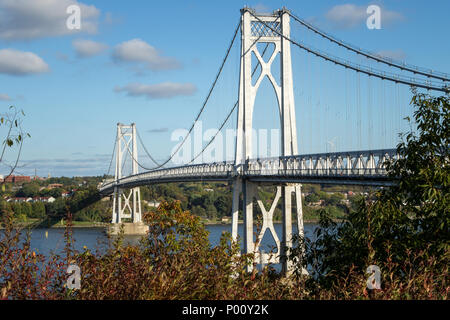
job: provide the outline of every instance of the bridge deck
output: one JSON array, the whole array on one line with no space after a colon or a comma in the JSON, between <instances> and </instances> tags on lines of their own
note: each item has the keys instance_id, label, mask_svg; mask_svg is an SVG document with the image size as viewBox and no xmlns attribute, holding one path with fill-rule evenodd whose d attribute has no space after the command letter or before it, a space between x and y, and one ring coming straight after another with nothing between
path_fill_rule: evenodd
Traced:
<instances>
[{"instance_id":1,"label":"bridge deck","mask_svg":"<svg viewBox=\"0 0 450 320\"><path fill-rule=\"evenodd\" d=\"M385 186L393 184L392 178L388 177L385 167L386 160L396 158L397 154L395 149L376 150L314 154L274 158L254 159L248 161L244 164L237 165L233 162L224 162L204 164L189 165L149 171L122 178L117 181L107 181L98 188L102 194L109 194L113 192L115 187L124 188L130 188L144 185L175 182L216 181L232 181L238 178L247 179L251 181L270 184L285 183L313 183Z\"/></svg>"}]
</instances>

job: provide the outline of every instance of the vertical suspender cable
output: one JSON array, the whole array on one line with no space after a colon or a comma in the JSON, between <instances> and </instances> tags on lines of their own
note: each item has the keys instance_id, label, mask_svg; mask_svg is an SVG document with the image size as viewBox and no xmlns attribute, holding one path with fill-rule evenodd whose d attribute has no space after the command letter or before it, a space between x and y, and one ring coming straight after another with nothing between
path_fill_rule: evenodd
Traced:
<instances>
[{"instance_id":1,"label":"vertical suspender cable","mask_svg":"<svg viewBox=\"0 0 450 320\"><path fill-rule=\"evenodd\" d=\"M357 76L357 123L357 139L358 149L361 150L362 137L361 118L361 100L360 89L361 91L360 82L360 74L358 71Z\"/></svg>"}]
</instances>

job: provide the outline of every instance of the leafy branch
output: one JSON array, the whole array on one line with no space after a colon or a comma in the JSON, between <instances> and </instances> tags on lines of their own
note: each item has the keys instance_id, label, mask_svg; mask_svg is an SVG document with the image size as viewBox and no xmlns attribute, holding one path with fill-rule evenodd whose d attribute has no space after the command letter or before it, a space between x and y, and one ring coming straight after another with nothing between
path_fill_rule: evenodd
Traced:
<instances>
[{"instance_id":1,"label":"leafy branch","mask_svg":"<svg viewBox=\"0 0 450 320\"><path fill-rule=\"evenodd\" d=\"M10 106L8 112L0 114L0 127L2 126L6 128L7 132L2 143L2 148L0 156L0 163L6 166L4 159L8 149L17 146L18 150L12 165L6 165L10 167L9 172L0 184L4 184L7 178L11 176L17 167L20 157L24 140L27 137L31 137L29 133L24 132L22 128L22 120L25 114L22 110L18 110L15 106Z\"/></svg>"}]
</instances>

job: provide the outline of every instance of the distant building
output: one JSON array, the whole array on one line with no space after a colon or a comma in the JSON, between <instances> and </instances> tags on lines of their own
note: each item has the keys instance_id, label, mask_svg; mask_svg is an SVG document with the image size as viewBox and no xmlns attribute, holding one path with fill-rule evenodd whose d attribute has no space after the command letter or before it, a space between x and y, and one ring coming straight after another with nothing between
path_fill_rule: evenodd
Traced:
<instances>
[{"instance_id":1,"label":"distant building","mask_svg":"<svg viewBox=\"0 0 450 320\"><path fill-rule=\"evenodd\" d=\"M309 205L313 207L319 207L324 205L325 204L325 200L322 199L316 202L311 202Z\"/></svg>"},{"instance_id":2,"label":"distant building","mask_svg":"<svg viewBox=\"0 0 450 320\"><path fill-rule=\"evenodd\" d=\"M53 197L45 197L44 202L47 202L51 203L55 201L56 199Z\"/></svg>"},{"instance_id":3,"label":"distant building","mask_svg":"<svg viewBox=\"0 0 450 320\"><path fill-rule=\"evenodd\" d=\"M348 194L347 192L324 192L327 194L331 196L331 195L338 194L342 194L345 199L347 198ZM349 193L351 192L350 190Z\"/></svg>"},{"instance_id":4,"label":"distant building","mask_svg":"<svg viewBox=\"0 0 450 320\"><path fill-rule=\"evenodd\" d=\"M55 201L56 199L53 197L35 197L31 200L34 202L44 202L51 203Z\"/></svg>"},{"instance_id":5,"label":"distant building","mask_svg":"<svg viewBox=\"0 0 450 320\"><path fill-rule=\"evenodd\" d=\"M51 203L55 201L56 199L53 197L32 197L34 198L28 197L29 198L21 197L13 197L11 198L6 198L6 201L9 202L20 202L18 203L27 202L44 202Z\"/></svg>"},{"instance_id":6,"label":"distant building","mask_svg":"<svg viewBox=\"0 0 450 320\"><path fill-rule=\"evenodd\" d=\"M155 200L149 200L151 201L147 201L148 206L157 208L160 204L160 202L158 202Z\"/></svg>"},{"instance_id":7,"label":"distant building","mask_svg":"<svg viewBox=\"0 0 450 320\"><path fill-rule=\"evenodd\" d=\"M14 183L18 183L31 182L31 177L29 176L14 176Z\"/></svg>"},{"instance_id":8,"label":"distant building","mask_svg":"<svg viewBox=\"0 0 450 320\"><path fill-rule=\"evenodd\" d=\"M47 189L60 188L64 187L63 186L62 184L53 183L55 184L49 184L47 187Z\"/></svg>"},{"instance_id":9,"label":"distant building","mask_svg":"<svg viewBox=\"0 0 450 320\"><path fill-rule=\"evenodd\" d=\"M11 175L6 177L6 180L2 175L0 179L0 182L15 183L20 183L31 182L31 177L29 176L19 176Z\"/></svg>"},{"instance_id":10,"label":"distant building","mask_svg":"<svg viewBox=\"0 0 450 320\"><path fill-rule=\"evenodd\" d=\"M19 203L28 202L32 202L33 199L30 197L26 198L28 197L13 197L11 198L7 198L6 201L9 202Z\"/></svg>"},{"instance_id":11,"label":"distant building","mask_svg":"<svg viewBox=\"0 0 450 320\"><path fill-rule=\"evenodd\" d=\"M231 221L231 217L225 216L223 218L222 216L221 222L224 223L229 223Z\"/></svg>"}]
</instances>

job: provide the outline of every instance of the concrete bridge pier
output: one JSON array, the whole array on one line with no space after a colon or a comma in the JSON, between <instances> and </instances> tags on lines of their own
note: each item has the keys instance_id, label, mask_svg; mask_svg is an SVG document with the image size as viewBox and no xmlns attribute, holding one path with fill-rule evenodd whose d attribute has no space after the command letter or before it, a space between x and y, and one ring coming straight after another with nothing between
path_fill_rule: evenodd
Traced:
<instances>
[{"instance_id":1,"label":"concrete bridge pier","mask_svg":"<svg viewBox=\"0 0 450 320\"><path fill-rule=\"evenodd\" d=\"M123 235L146 235L149 229L149 226L144 224L143 222L135 223L128 223L124 222L126 223L112 224L107 227L107 231L106 232L110 235L119 235L122 231L123 228Z\"/></svg>"},{"instance_id":2,"label":"concrete bridge pier","mask_svg":"<svg viewBox=\"0 0 450 320\"><path fill-rule=\"evenodd\" d=\"M111 224L107 229L107 233L113 235L118 235L123 228L123 235L145 235L150 228L142 222L140 191L139 187L132 188L128 194L124 193L121 189L116 187L113 196L113 215ZM129 222L122 221L127 218Z\"/></svg>"},{"instance_id":3,"label":"concrete bridge pier","mask_svg":"<svg viewBox=\"0 0 450 320\"><path fill-rule=\"evenodd\" d=\"M294 266L291 260L286 257L293 245L293 201L294 199L297 222L297 236L304 237L302 201L301 196L301 184L291 184L277 185L275 196L270 208L266 208L258 194L258 184L247 180L237 180L234 185L232 211L232 235L233 241L238 241L238 223L239 201L241 192L243 196L243 210L244 225L242 238L244 247L244 253L254 253L254 264L266 264L270 263L275 264L281 263L282 267L282 272L287 275L292 273ZM276 252L261 252L261 242L266 232L270 232L276 244ZM280 202L282 209L282 234L278 235L274 227L273 218L274 211ZM254 211L255 201L263 217L261 230L255 235L254 222ZM246 270L250 272L254 269L252 264Z\"/></svg>"}]
</instances>

